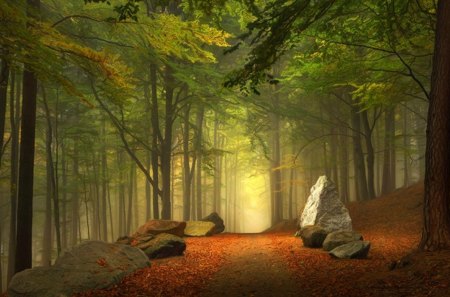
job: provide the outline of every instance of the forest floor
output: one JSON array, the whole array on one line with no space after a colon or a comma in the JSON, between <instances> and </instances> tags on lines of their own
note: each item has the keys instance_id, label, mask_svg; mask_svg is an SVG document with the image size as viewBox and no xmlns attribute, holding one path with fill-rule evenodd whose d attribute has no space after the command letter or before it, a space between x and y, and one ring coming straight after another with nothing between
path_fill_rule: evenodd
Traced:
<instances>
[{"instance_id":1,"label":"forest floor","mask_svg":"<svg viewBox=\"0 0 450 297\"><path fill-rule=\"evenodd\" d=\"M416 253L406 258L416 247L420 239L423 185L415 185L408 188L399 190L387 196L362 203L352 203L348 205L353 221L354 229L362 234L365 240L371 240L371 248L368 259L360 260L336 260L320 249L310 249L303 247L300 239L293 236L292 224L285 224L278 228L273 228L271 232L258 234L224 234L203 238L186 238L187 248L185 256L153 261L151 267L140 270L124 279L120 284L106 290L100 290L83 293L76 296L247 296L369 296L373 297L386 296L450 296L450 252L428 253ZM393 263L403 258L408 266L392 269Z\"/></svg>"}]
</instances>

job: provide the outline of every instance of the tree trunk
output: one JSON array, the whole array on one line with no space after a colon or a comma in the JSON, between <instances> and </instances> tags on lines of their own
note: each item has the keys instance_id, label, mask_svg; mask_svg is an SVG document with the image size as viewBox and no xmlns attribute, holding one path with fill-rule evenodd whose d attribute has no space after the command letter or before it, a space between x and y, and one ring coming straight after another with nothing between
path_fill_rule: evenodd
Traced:
<instances>
[{"instance_id":1,"label":"tree trunk","mask_svg":"<svg viewBox=\"0 0 450 297\"><path fill-rule=\"evenodd\" d=\"M128 192L128 200L127 215L126 230L126 234L130 234L133 214L132 212L133 208L133 203L137 202L133 202L134 198L134 185L133 187L136 169L134 161L132 164L130 167L129 177Z\"/></svg>"},{"instance_id":2,"label":"tree trunk","mask_svg":"<svg viewBox=\"0 0 450 297\"><path fill-rule=\"evenodd\" d=\"M339 190L340 198L342 202L347 202L349 198L348 179L348 167L349 163L348 156L348 135L347 137L348 130L346 126L341 126L339 130L340 131L339 140Z\"/></svg>"},{"instance_id":3,"label":"tree trunk","mask_svg":"<svg viewBox=\"0 0 450 297\"><path fill-rule=\"evenodd\" d=\"M37 78L28 65L25 65L23 76L23 99L21 129L21 138L19 166L19 181L17 212L17 237L15 259L15 273L32 267L32 233L33 211L33 188L35 141L36 113L37 83ZM27 0L27 9L30 16L34 16L35 10L39 10L40 4L40 0Z\"/></svg>"},{"instance_id":4,"label":"tree trunk","mask_svg":"<svg viewBox=\"0 0 450 297\"><path fill-rule=\"evenodd\" d=\"M408 164L410 153L409 155L410 139L408 133L409 133L408 126L409 125L408 116L409 116L408 111L407 102L405 102L404 110L403 115L403 144L404 170L403 168L404 173L404 177L403 184L405 187L409 185L409 164Z\"/></svg>"},{"instance_id":5,"label":"tree trunk","mask_svg":"<svg viewBox=\"0 0 450 297\"><path fill-rule=\"evenodd\" d=\"M42 87L42 95L46 117L47 125L46 151L47 161L47 180L48 199L50 199L50 206L53 200L53 211L54 223L56 236L57 252L58 257L61 252L61 240L59 204L59 198L57 194L57 184L55 170L55 165L53 159L53 129L51 121L51 117L46 95L44 87ZM50 233L51 231L51 223L50 225ZM51 214L50 219L51 221Z\"/></svg>"},{"instance_id":6,"label":"tree trunk","mask_svg":"<svg viewBox=\"0 0 450 297\"><path fill-rule=\"evenodd\" d=\"M71 204L72 210L71 220L72 218L71 235L72 235L71 242L72 246L75 246L78 242L78 237L79 215L79 195L78 191L79 173L79 167L78 146L78 142L76 138L74 142L73 159L73 178L74 186L72 194L72 200Z\"/></svg>"},{"instance_id":7,"label":"tree trunk","mask_svg":"<svg viewBox=\"0 0 450 297\"><path fill-rule=\"evenodd\" d=\"M372 139L372 133L373 131L369 123L368 114L367 110L361 111L361 116L364 129L364 136L367 152L367 183L368 199L372 199L376 197L375 190L375 154Z\"/></svg>"},{"instance_id":8,"label":"tree trunk","mask_svg":"<svg viewBox=\"0 0 450 297\"><path fill-rule=\"evenodd\" d=\"M385 125L384 148L383 174L382 181L382 195L392 192L394 189L394 178L392 175L392 163L394 163L392 152L393 140L394 123L395 119L395 113L393 108L389 108L385 114Z\"/></svg>"},{"instance_id":9,"label":"tree trunk","mask_svg":"<svg viewBox=\"0 0 450 297\"><path fill-rule=\"evenodd\" d=\"M270 116L271 121L272 139L271 173L273 180L272 184L273 186L272 190L273 194L273 210L272 225L276 224L283 219L283 203L282 186L281 163L280 133L280 116L276 113L271 113ZM273 102L275 110L278 110L279 106L279 100L277 95L274 95Z\"/></svg>"},{"instance_id":10,"label":"tree trunk","mask_svg":"<svg viewBox=\"0 0 450 297\"><path fill-rule=\"evenodd\" d=\"M217 150L220 148L219 143L219 122L217 113L216 111L214 121L213 142L213 146L216 150L214 158L214 165L213 188L213 212L220 213L221 200L220 196L221 190L221 174L220 157Z\"/></svg>"},{"instance_id":11,"label":"tree trunk","mask_svg":"<svg viewBox=\"0 0 450 297\"><path fill-rule=\"evenodd\" d=\"M368 194L366 176L366 171L363 152L361 142L361 118L357 106L352 105L351 112L351 118L353 133L353 150L355 182L355 190L358 201L365 200L368 198Z\"/></svg>"},{"instance_id":12,"label":"tree trunk","mask_svg":"<svg viewBox=\"0 0 450 297\"><path fill-rule=\"evenodd\" d=\"M448 54L450 51L450 2L441 0L438 2L435 47L431 85L431 94L428 115L427 134L426 157L425 187L424 204L424 224L421 241L419 245L419 249L430 251L450 248L450 153L449 155L450 147L450 84L448 83L450 79L450 57Z\"/></svg>"},{"instance_id":13,"label":"tree trunk","mask_svg":"<svg viewBox=\"0 0 450 297\"><path fill-rule=\"evenodd\" d=\"M11 174L10 191L10 223L9 234L8 257L7 285L14 274L15 262L16 239L17 213L17 200L18 170L19 148L19 136L20 112L21 84L19 80L15 81L16 77L15 73L12 73L12 77L10 93L10 116L11 138L11 159L10 170Z\"/></svg>"},{"instance_id":14,"label":"tree trunk","mask_svg":"<svg viewBox=\"0 0 450 297\"><path fill-rule=\"evenodd\" d=\"M106 126L105 119L103 119L102 127L103 141L101 153L101 170L102 174L101 178L102 182L101 183L102 187L101 204L101 237L103 241L107 241L108 236L107 219L107 195L109 184L108 186L107 167L107 162L106 139Z\"/></svg>"},{"instance_id":15,"label":"tree trunk","mask_svg":"<svg viewBox=\"0 0 450 297\"><path fill-rule=\"evenodd\" d=\"M4 136L6 117L6 106L8 94L7 92L10 72L8 64L6 60L3 60L1 64L0 75L0 168L1 168L3 152L4 140Z\"/></svg>"},{"instance_id":16,"label":"tree trunk","mask_svg":"<svg viewBox=\"0 0 450 297\"><path fill-rule=\"evenodd\" d=\"M190 127L189 119L191 106L188 104L185 108L184 116L183 135L183 220L186 221L190 220L191 200L191 173L190 175L191 170L189 149Z\"/></svg>"},{"instance_id":17,"label":"tree trunk","mask_svg":"<svg viewBox=\"0 0 450 297\"><path fill-rule=\"evenodd\" d=\"M157 70L156 65L150 65L151 94L152 98L151 100L152 104L151 116L152 128L152 150L151 154L152 168L152 177L154 182L153 191L153 215L154 219L160 219L159 208L159 157L160 153L159 146L160 133L159 124L158 99L157 94Z\"/></svg>"},{"instance_id":18,"label":"tree trunk","mask_svg":"<svg viewBox=\"0 0 450 297\"><path fill-rule=\"evenodd\" d=\"M118 151L117 155L118 155L119 177L119 197L118 210L119 216L118 214L119 229L118 227L119 232L119 236L123 236L126 235L126 230L125 225L126 227L125 202L125 187L124 162L123 151Z\"/></svg>"},{"instance_id":19,"label":"tree trunk","mask_svg":"<svg viewBox=\"0 0 450 297\"><path fill-rule=\"evenodd\" d=\"M162 202L161 219L171 219L171 172L172 144L173 122L175 116L174 111L174 79L172 71L168 65L166 65L165 78L165 121L164 138L161 147L161 167L162 189Z\"/></svg>"},{"instance_id":20,"label":"tree trunk","mask_svg":"<svg viewBox=\"0 0 450 297\"><path fill-rule=\"evenodd\" d=\"M196 127L197 127L195 140L196 144L195 143L196 165L196 201L197 205L196 206L196 219L200 219L203 217L202 200L202 142L203 136L204 114L204 107L200 105L196 118Z\"/></svg>"}]
</instances>

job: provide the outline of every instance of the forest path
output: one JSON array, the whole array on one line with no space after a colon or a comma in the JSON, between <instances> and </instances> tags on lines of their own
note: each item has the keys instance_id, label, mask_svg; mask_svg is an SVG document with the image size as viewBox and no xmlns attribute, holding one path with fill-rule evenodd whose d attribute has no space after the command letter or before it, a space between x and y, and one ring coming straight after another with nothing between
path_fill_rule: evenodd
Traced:
<instances>
[{"instance_id":1,"label":"forest path","mask_svg":"<svg viewBox=\"0 0 450 297\"><path fill-rule=\"evenodd\" d=\"M241 234L238 241L226 247L225 252L229 257L227 263L223 266L212 277L204 291L200 293L200 296L287 296L299 296L299 287L285 260L277 250L279 246L274 244L273 236L269 236L266 234Z\"/></svg>"}]
</instances>

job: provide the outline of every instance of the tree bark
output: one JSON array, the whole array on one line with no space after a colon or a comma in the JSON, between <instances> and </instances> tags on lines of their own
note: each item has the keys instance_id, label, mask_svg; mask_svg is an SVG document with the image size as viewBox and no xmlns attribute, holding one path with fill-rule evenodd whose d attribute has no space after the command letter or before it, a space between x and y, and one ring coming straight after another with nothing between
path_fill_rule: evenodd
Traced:
<instances>
[{"instance_id":1,"label":"tree bark","mask_svg":"<svg viewBox=\"0 0 450 297\"><path fill-rule=\"evenodd\" d=\"M383 175L382 182L382 195L392 192L395 188L394 183L394 178L396 178L392 176L392 165L395 161L392 154L393 138L394 140L393 133L394 129L395 113L393 108L386 109L385 118L385 125L384 148Z\"/></svg>"},{"instance_id":2,"label":"tree bark","mask_svg":"<svg viewBox=\"0 0 450 297\"><path fill-rule=\"evenodd\" d=\"M361 201L367 199L369 194L368 195L366 176L366 171L363 152L361 142L361 119L360 115L359 110L356 105L352 105L351 110L351 118L353 133L353 154L354 162L355 184L355 188L356 192L357 200Z\"/></svg>"},{"instance_id":3,"label":"tree bark","mask_svg":"<svg viewBox=\"0 0 450 297\"><path fill-rule=\"evenodd\" d=\"M32 267L32 233L33 211L34 160L35 145L36 109L37 87L37 80L36 76L29 65L25 65L23 76L23 99L22 110L21 133L21 140L19 166L19 181L17 213L17 237L15 259L15 273ZM28 15L33 17L40 6L40 0L27 0L27 7Z\"/></svg>"},{"instance_id":4,"label":"tree bark","mask_svg":"<svg viewBox=\"0 0 450 297\"><path fill-rule=\"evenodd\" d=\"M190 127L189 119L191 106L188 104L185 108L184 116L183 133L183 220L186 221L190 220L191 214L190 216L191 204L191 189L192 179L191 170L189 149ZM195 166L195 164L192 165Z\"/></svg>"},{"instance_id":5,"label":"tree bark","mask_svg":"<svg viewBox=\"0 0 450 297\"><path fill-rule=\"evenodd\" d=\"M431 94L428 115L427 132L425 186L424 203L424 223L421 241L419 245L419 249L430 251L450 248L450 153L450 83L450 55L447 54L450 52L450 1L441 0L438 2L435 47L431 85Z\"/></svg>"},{"instance_id":6,"label":"tree bark","mask_svg":"<svg viewBox=\"0 0 450 297\"><path fill-rule=\"evenodd\" d=\"M17 216L18 174L19 146L19 136L20 114L21 85L20 81L15 82L15 74L12 74L12 79L10 93L10 115L11 137L11 165L10 199L11 203L10 210L10 221L8 255L8 260L7 283L8 285L14 273L15 265L16 238ZM16 91L14 95L14 83L15 83Z\"/></svg>"},{"instance_id":7,"label":"tree bark","mask_svg":"<svg viewBox=\"0 0 450 297\"><path fill-rule=\"evenodd\" d=\"M72 213L71 217L72 221L71 232L72 237L71 238L71 243L74 247L78 242L78 237L79 215L79 195L78 191L79 173L79 167L78 146L78 142L76 138L74 142L73 159L73 166L72 170L73 174L74 189L73 189L71 206L72 208Z\"/></svg>"},{"instance_id":8,"label":"tree bark","mask_svg":"<svg viewBox=\"0 0 450 297\"><path fill-rule=\"evenodd\" d=\"M344 125L339 128L340 133L339 138L339 150L338 148L339 154L339 190L340 198L342 202L347 202L349 198L348 181L348 167L349 163L348 156L348 135L347 137L348 129Z\"/></svg>"},{"instance_id":9,"label":"tree bark","mask_svg":"<svg viewBox=\"0 0 450 297\"><path fill-rule=\"evenodd\" d=\"M366 156L367 164L367 183L368 199L372 199L376 197L375 190L375 155L372 138L373 130L369 123L368 113L367 110L361 111L361 116L364 129L364 136L367 152L367 158Z\"/></svg>"},{"instance_id":10,"label":"tree bark","mask_svg":"<svg viewBox=\"0 0 450 297\"><path fill-rule=\"evenodd\" d=\"M199 107L196 118L196 124L195 143L196 165L196 219L202 219L202 210L203 212L202 205L202 142L203 136L204 114L204 109L203 105Z\"/></svg>"},{"instance_id":11,"label":"tree bark","mask_svg":"<svg viewBox=\"0 0 450 297\"><path fill-rule=\"evenodd\" d=\"M46 117L47 125L46 152L47 159L48 183L48 191L47 195L50 200L50 206L53 200L53 214L56 237L57 255L59 256L61 252L61 242L60 219L59 198L57 194L57 184L55 170L55 164L53 158L53 129L51 121L51 117L46 95L44 87L42 85L42 95ZM51 229L51 223L50 226Z\"/></svg>"},{"instance_id":12,"label":"tree bark","mask_svg":"<svg viewBox=\"0 0 450 297\"><path fill-rule=\"evenodd\" d=\"M8 94L7 92L10 72L8 64L6 60L3 60L1 64L0 75L0 168L1 168L3 152L4 140L4 136L6 117L6 106Z\"/></svg>"}]
</instances>

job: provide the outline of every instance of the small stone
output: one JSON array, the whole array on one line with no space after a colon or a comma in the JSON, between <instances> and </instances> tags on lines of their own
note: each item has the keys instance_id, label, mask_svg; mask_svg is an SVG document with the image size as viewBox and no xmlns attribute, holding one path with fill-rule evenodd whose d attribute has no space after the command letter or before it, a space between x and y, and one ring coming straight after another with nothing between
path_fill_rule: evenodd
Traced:
<instances>
[{"instance_id":1,"label":"small stone","mask_svg":"<svg viewBox=\"0 0 450 297\"><path fill-rule=\"evenodd\" d=\"M343 259L359 259L366 258L370 249L370 242L368 241L355 241L340 246L336 248L329 252L329 254L333 257Z\"/></svg>"},{"instance_id":2,"label":"small stone","mask_svg":"<svg viewBox=\"0 0 450 297\"><path fill-rule=\"evenodd\" d=\"M304 247L308 247L313 248L318 248L322 247L322 245L328 233L320 226L317 225L313 226L306 226L300 230L299 234L302 239Z\"/></svg>"},{"instance_id":3,"label":"small stone","mask_svg":"<svg viewBox=\"0 0 450 297\"><path fill-rule=\"evenodd\" d=\"M215 227L213 231L213 234L217 234L222 233L225 229L224 221L223 220L219 215L217 212L214 212L201 219L201 221L206 221L211 222L215 224Z\"/></svg>"},{"instance_id":4,"label":"small stone","mask_svg":"<svg viewBox=\"0 0 450 297\"><path fill-rule=\"evenodd\" d=\"M327 251L331 251L335 248L347 243L360 240L364 240L363 239L362 235L356 232L352 231L334 231L336 232L329 233L325 239L323 243L323 249Z\"/></svg>"}]
</instances>

